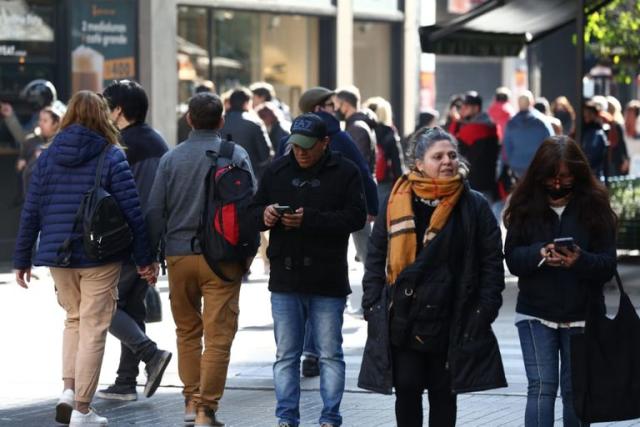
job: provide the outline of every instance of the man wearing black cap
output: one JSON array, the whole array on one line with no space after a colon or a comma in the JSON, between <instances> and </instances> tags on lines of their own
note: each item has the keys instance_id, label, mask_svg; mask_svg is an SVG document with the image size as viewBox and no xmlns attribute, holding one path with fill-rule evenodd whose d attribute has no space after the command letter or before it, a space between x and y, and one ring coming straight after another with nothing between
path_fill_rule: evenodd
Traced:
<instances>
[{"instance_id":1,"label":"man wearing black cap","mask_svg":"<svg viewBox=\"0 0 640 427\"><path fill-rule=\"evenodd\" d=\"M487 114L482 111L482 98L476 91L469 91L464 94L458 117L453 117L449 130L460 142L460 154L468 161L470 168L469 181L472 189L482 192L491 203L497 199L496 168L499 151L499 141L496 127Z\"/></svg>"},{"instance_id":2,"label":"man wearing black cap","mask_svg":"<svg viewBox=\"0 0 640 427\"><path fill-rule=\"evenodd\" d=\"M327 149L329 142L326 123L315 114L303 114L294 120L289 141L292 145L291 153L274 161L266 170L252 205L251 212L260 230L271 230L268 252L271 265L269 283L277 351L274 366L274 382L277 401L276 414L280 426L298 426L300 419L299 407L300 389L300 362L307 319L319 353L320 377L320 392L324 405L319 421L321 426L329 427L343 424L339 409L344 389L345 377L341 332L347 295L351 292L348 279L347 256L349 234L363 227L366 220L366 211L360 173L355 165L340 154Z\"/></svg>"}]
</instances>

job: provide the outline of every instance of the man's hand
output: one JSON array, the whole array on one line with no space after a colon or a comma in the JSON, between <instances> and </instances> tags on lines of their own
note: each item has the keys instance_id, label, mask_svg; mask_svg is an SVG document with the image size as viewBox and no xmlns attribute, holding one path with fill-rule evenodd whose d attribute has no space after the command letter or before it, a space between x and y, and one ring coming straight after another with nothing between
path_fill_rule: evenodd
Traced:
<instances>
[{"instance_id":1,"label":"man's hand","mask_svg":"<svg viewBox=\"0 0 640 427\"><path fill-rule=\"evenodd\" d=\"M284 226L289 229L300 228L303 218L303 208L299 208L292 214L287 213L282 216L281 221Z\"/></svg>"},{"instance_id":2,"label":"man's hand","mask_svg":"<svg viewBox=\"0 0 640 427\"><path fill-rule=\"evenodd\" d=\"M154 286L157 282L158 270L158 263L153 263L146 266L140 267L137 268L137 272L150 286Z\"/></svg>"},{"instance_id":3,"label":"man's hand","mask_svg":"<svg viewBox=\"0 0 640 427\"><path fill-rule=\"evenodd\" d=\"M24 269L15 270L16 281L18 285L26 289L28 288L28 283L30 282L31 278L31 267ZM26 280L25 278L26 275Z\"/></svg>"},{"instance_id":4,"label":"man's hand","mask_svg":"<svg viewBox=\"0 0 640 427\"><path fill-rule=\"evenodd\" d=\"M11 104L3 102L0 102L0 115L3 117L9 117L13 115L13 108Z\"/></svg>"},{"instance_id":5,"label":"man's hand","mask_svg":"<svg viewBox=\"0 0 640 427\"><path fill-rule=\"evenodd\" d=\"M280 216L275 208L278 204L273 204L266 207L263 216L263 221L266 226L270 228L274 227L278 222L280 220Z\"/></svg>"}]
</instances>

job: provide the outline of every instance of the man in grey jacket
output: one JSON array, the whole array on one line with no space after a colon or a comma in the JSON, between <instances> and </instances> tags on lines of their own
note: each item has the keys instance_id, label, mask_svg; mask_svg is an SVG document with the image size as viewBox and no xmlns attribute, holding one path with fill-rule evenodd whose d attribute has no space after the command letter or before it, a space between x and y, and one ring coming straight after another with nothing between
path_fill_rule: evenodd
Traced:
<instances>
[{"instance_id":1,"label":"man in grey jacket","mask_svg":"<svg viewBox=\"0 0 640 427\"><path fill-rule=\"evenodd\" d=\"M217 95L210 93L199 93L190 100L187 120L192 129L188 139L162 157L151 192L148 214L152 242L158 241L164 230L171 299L171 309L176 325L179 375L184 385L183 394L185 398L185 422L204 426L221 425L215 415L224 390L232 342L236 332L239 309L239 296L241 279L247 267L244 263L220 263L221 272L232 282L224 281L211 271L203 256L192 251L191 242L197 231L205 201L205 177L213 165L206 151L220 151L221 139L218 131L224 125L222 102ZM231 162L252 173L255 192L256 184L248 154L241 146L235 145ZM220 157L218 166L223 168L228 160ZM204 353L202 344L204 336Z\"/></svg>"}]
</instances>

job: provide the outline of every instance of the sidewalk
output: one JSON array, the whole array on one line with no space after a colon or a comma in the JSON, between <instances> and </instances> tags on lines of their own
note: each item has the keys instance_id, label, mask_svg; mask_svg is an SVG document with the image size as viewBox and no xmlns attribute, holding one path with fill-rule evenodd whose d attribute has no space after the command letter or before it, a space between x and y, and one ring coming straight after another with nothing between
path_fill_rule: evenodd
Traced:
<instances>
[{"instance_id":1,"label":"sidewalk","mask_svg":"<svg viewBox=\"0 0 640 427\"><path fill-rule=\"evenodd\" d=\"M0 353L0 426L54 426L53 409L60 389L61 335L64 312L56 304L51 280L46 270L38 269L39 279L26 291L14 284L12 275L0 274L0 343L3 349ZM255 274L250 282L242 286L239 329L233 346L225 396L222 400L219 415L229 426L275 426L275 401L272 379L272 366L275 350L266 277ZM507 276L507 288L504 293L504 303L494 328L499 341L509 387L490 392L461 395L458 399L458 426L522 426L526 400L526 380L513 316L517 291L514 279ZM342 405L344 426L395 426L394 396L384 396L364 392L356 385L366 333L366 323L357 315L345 314L344 334L347 371L346 391ZM142 387L138 388L140 400L135 402L112 402L96 399L93 404L99 412L109 418L111 426L137 425L180 426L183 406L177 369L177 356L173 358L156 395L150 399L141 398ZM175 333L168 302L168 285L165 277L159 284L163 305L163 322L148 325L149 334L161 347L175 352ZM302 379L301 415L303 427L316 425L321 408L319 381L315 379ZM113 380L119 356L119 343L109 336L100 381L100 388ZM622 265L620 270L631 297L636 305L640 304L640 265ZM353 301L359 301L361 290L357 284L362 270L351 270L351 279L354 289ZM562 406L558 398L556 405L556 425L561 426ZM615 426L640 426L640 421L600 424ZM616 305L617 293L607 291L607 302ZM144 376L138 381L144 384Z\"/></svg>"}]
</instances>

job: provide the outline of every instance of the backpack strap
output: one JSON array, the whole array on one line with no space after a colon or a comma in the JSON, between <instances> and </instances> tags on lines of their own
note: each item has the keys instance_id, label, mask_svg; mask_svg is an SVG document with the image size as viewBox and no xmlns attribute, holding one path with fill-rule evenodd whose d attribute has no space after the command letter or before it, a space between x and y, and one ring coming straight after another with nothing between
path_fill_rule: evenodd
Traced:
<instances>
[{"instance_id":1,"label":"backpack strap","mask_svg":"<svg viewBox=\"0 0 640 427\"><path fill-rule=\"evenodd\" d=\"M96 174L94 184L94 188L96 189L101 186L101 180L103 167L105 158L110 146L108 143L101 153L99 158L98 163L96 170Z\"/></svg>"},{"instance_id":2,"label":"backpack strap","mask_svg":"<svg viewBox=\"0 0 640 427\"><path fill-rule=\"evenodd\" d=\"M233 158L233 154L235 146L235 143L229 139L221 141L221 144L219 152L219 157L222 157L230 160Z\"/></svg>"}]
</instances>

